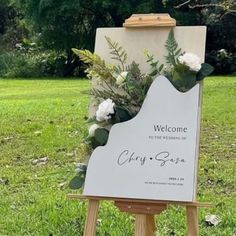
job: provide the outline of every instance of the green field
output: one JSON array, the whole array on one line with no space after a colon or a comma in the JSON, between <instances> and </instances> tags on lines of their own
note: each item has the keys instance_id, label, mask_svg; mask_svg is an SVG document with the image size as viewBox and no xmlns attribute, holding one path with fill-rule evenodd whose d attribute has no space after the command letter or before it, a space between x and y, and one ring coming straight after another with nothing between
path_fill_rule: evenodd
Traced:
<instances>
[{"instance_id":1,"label":"green field","mask_svg":"<svg viewBox=\"0 0 236 236\"><path fill-rule=\"evenodd\" d=\"M85 119L90 98L85 93L90 87L88 80L74 80L70 79L62 80L25 80L0 80L0 236L53 236L57 235L64 236L82 235L85 216L86 203L68 200L66 196L70 191L67 183L74 174L75 163L83 160L86 147L82 143L82 139L87 136L87 129ZM209 201L215 205L211 208L200 209L200 236L236 236L236 105L236 77L211 77L206 80L204 88L203 113L200 162L198 199L202 201ZM97 236L133 236L133 227L134 217L119 213L117 209L113 207L111 203L106 202L101 206ZM161 236L186 235L185 218L185 210L181 207L170 207L167 212L161 214L157 221ZM216 226L208 226L204 219L207 214L217 214L222 221ZM47 156L48 162L36 164L32 161Z\"/></svg>"}]
</instances>

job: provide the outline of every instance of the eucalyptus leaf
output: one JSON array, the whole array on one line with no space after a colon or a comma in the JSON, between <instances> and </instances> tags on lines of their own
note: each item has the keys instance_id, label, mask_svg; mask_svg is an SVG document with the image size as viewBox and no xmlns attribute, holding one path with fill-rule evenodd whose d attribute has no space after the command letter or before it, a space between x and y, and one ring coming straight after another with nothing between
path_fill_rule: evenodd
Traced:
<instances>
[{"instance_id":1,"label":"eucalyptus leaf","mask_svg":"<svg viewBox=\"0 0 236 236\"><path fill-rule=\"evenodd\" d=\"M91 147L94 149L99 146L101 146L99 142L94 138L96 137L91 137L90 140Z\"/></svg>"},{"instance_id":2,"label":"eucalyptus leaf","mask_svg":"<svg viewBox=\"0 0 236 236\"><path fill-rule=\"evenodd\" d=\"M95 130L95 132L94 137L98 144L101 146L105 145L107 142L109 134L109 131L107 129L103 128L99 128Z\"/></svg>"},{"instance_id":3,"label":"eucalyptus leaf","mask_svg":"<svg viewBox=\"0 0 236 236\"><path fill-rule=\"evenodd\" d=\"M159 68L160 73L164 67L164 64L161 64Z\"/></svg>"},{"instance_id":4,"label":"eucalyptus leaf","mask_svg":"<svg viewBox=\"0 0 236 236\"><path fill-rule=\"evenodd\" d=\"M171 80L170 80L175 87L177 89L182 92L185 92L191 89L196 83L196 72L190 71L188 67L184 65L180 64L176 66L172 74L172 76Z\"/></svg>"},{"instance_id":5,"label":"eucalyptus leaf","mask_svg":"<svg viewBox=\"0 0 236 236\"><path fill-rule=\"evenodd\" d=\"M149 75L154 77L155 76L158 74L158 70L156 69L152 71Z\"/></svg>"},{"instance_id":6,"label":"eucalyptus leaf","mask_svg":"<svg viewBox=\"0 0 236 236\"><path fill-rule=\"evenodd\" d=\"M201 65L201 68L197 74L197 81L201 81L203 79L207 76L211 74L214 70L214 66L213 68L210 64L204 63Z\"/></svg>"},{"instance_id":7,"label":"eucalyptus leaf","mask_svg":"<svg viewBox=\"0 0 236 236\"><path fill-rule=\"evenodd\" d=\"M130 120L132 117L128 111L124 108L122 107L117 107L117 105L115 109L116 111L116 117L119 122L122 122Z\"/></svg>"},{"instance_id":8,"label":"eucalyptus leaf","mask_svg":"<svg viewBox=\"0 0 236 236\"><path fill-rule=\"evenodd\" d=\"M72 189L80 189L84 184L85 180L85 176L80 174L81 175L77 175L73 178L72 179L69 184L69 187Z\"/></svg>"}]
</instances>

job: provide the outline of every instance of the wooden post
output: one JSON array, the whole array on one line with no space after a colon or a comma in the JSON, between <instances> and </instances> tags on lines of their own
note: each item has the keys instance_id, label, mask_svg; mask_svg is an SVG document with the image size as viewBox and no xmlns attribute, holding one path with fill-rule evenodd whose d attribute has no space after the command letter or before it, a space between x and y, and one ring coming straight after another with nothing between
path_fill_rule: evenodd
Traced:
<instances>
[{"instance_id":1,"label":"wooden post","mask_svg":"<svg viewBox=\"0 0 236 236\"><path fill-rule=\"evenodd\" d=\"M155 226L154 215L136 214L135 229L135 236L154 236L155 234Z\"/></svg>"},{"instance_id":2,"label":"wooden post","mask_svg":"<svg viewBox=\"0 0 236 236\"><path fill-rule=\"evenodd\" d=\"M99 200L96 200L90 199L88 205L88 211L85 225L84 236L96 236L96 228L97 218L99 206Z\"/></svg>"},{"instance_id":3,"label":"wooden post","mask_svg":"<svg viewBox=\"0 0 236 236\"><path fill-rule=\"evenodd\" d=\"M147 236L154 236L155 234L156 228L154 215L146 215L147 229Z\"/></svg>"},{"instance_id":4,"label":"wooden post","mask_svg":"<svg viewBox=\"0 0 236 236\"><path fill-rule=\"evenodd\" d=\"M186 206L187 216L187 222L188 232L188 236L199 236L199 232L198 219L198 210L197 206Z\"/></svg>"}]
</instances>

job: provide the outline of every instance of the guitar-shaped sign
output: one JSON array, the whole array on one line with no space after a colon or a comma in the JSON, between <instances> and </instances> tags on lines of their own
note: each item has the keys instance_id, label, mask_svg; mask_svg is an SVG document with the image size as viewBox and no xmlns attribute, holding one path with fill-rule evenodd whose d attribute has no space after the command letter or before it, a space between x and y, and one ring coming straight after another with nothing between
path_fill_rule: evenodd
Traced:
<instances>
[{"instance_id":1,"label":"guitar-shaped sign","mask_svg":"<svg viewBox=\"0 0 236 236\"><path fill-rule=\"evenodd\" d=\"M108 143L104 146L95 149L89 161L88 166L84 190L83 194L87 196L93 196L126 198L179 201L195 201L197 166L198 160L200 117L200 84L195 85L190 91L183 93L175 89L168 79L163 76L160 76L155 79L148 92L142 107L137 116L128 121L114 125L111 129L109 136Z\"/></svg>"}]
</instances>

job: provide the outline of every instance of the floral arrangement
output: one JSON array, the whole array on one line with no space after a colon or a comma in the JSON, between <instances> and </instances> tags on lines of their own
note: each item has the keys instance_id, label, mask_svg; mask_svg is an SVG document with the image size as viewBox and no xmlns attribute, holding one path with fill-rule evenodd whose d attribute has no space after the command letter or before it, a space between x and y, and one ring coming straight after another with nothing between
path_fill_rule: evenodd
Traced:
<instances>
[{"instance_id":1,"label":"floral arrangement","mask_svg":"<svg viewBox=\"0 0 236 236\"><path fill-rule=\"evenodd\" d=\"M207 76L212 73L213 67L206 63L201 63L201 59L196 55L192 53L182 51L175 39L173 30L171 30L166 41L165 46L168 54L165 56L166 64L163 64L146 50L144 54L146 61L150 66L150 73L142 73L138 65L134 60L131 64L127 64L127 60L128 56L124 48L117 43L106 37L107 42L110 50L111 58L118 61L118 65L114 65L106 64L104 60L98 55L86 50L72 49L75 54L79 56L82 61L88 65L87 71L87 77L94 80L97 86L92 88L91 94L94 98L97 104L97 110L94 117L92 117L87 121L90 125L88 131L89 135L86 141L93 149L99 146L104 146L107 142L110 128L114 124L132 119L139 111L146 96L147 92L153 81L158 75L162 75L166 76L176 89L182 92L186 92ZM86 164L79 163L76 168L77 175L70 182L70 188L76 189L83 186L86 173Z\"/></svg>"}]
</instances>

